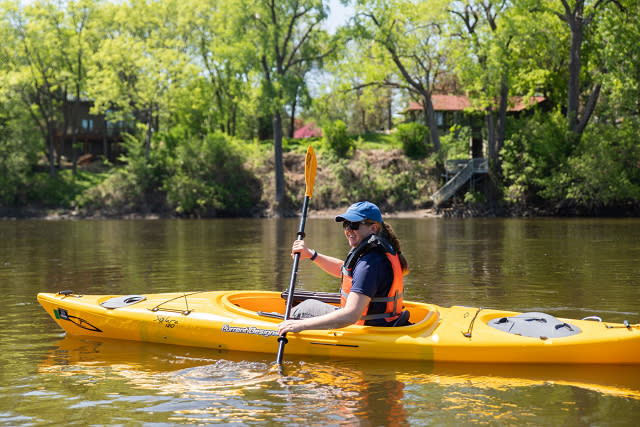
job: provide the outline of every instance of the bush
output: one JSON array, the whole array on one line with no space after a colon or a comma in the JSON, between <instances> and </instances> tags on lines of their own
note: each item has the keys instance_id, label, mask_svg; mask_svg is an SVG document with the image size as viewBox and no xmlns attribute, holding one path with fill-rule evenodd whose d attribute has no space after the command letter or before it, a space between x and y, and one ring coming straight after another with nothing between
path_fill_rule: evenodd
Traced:
<instances>
[{"instance_id":1,"label":"bush","mask_svg":"<svg viewBox=\"0 0 640 427\"><path fill-rule=\"evenodd\" d=\"M323 128L323 139L333 153L339 157L347 157L354 151L355 146L347 134L346 125L342 120L338 120Z\"/></svg>"},{"instance_id":2,"label":"bush","mask_svg":"<svg viewBox=\"0 0 640 427\"><path fill-rule=\"evenodd\" d=\"M17 206L29 202L27 192L33 171L43 147L41 142L41 136L35 133L27 115L15 106L4 103L0 105L0 205L9 206Z\"/></svg>"},{"instance_id":3,"label":"bush","mask_svg":"<svg viewBox=\"0 0 640 427\"><path fill-rule=\"evenodd\" d=\"M561 112L557 111L552 113L544 113L538 112L533 116L516 121L508 136L505 140L504 147L501 153L505 190L505 197L508 201L524 203L528 200L538 197L547 197L551 195L543 191L556 185L551 177L566 164L568 154L571 149L566 130L566 121Z\"/></svg>"},{"instance_id":4,"label":"bush","mask_svg":"<svg viewBox=\"0 0 640 427\"><path fill-rule=\"evenodd\" d=\"M176 150L173 173L166 181L163 188L167 191L167 199L177 213L201 216L214 216L218 213L231 214L249 211L259 200L260 183L244 168L244 158L239 149L235 148L231 138L221 133L214 133L203 138L193 137L184 140Z\"/></svg>"},{"instance_id":5,"label":"bush","mask_svg":"<svg viewBox=\"0 0 640 427\"><path fill-rule=\"evenodd\" d=\"M569 206L581 208L594 212L598 209L628 202L637 203L640 198L640 147L637 142L637 136L640 132L640 123L636 120L629 119L617 124L594 123L588 127L577 144L577 139L566 131L566 121L562 113L556 112L545 116L537 115L520 123L520 127L506 140L502 156L505 181L505 198L510 201L525 202L539 198L554 202L569 202Z\"/></svg>"},{"instance_id":6,"label":"bush","mask_svg":"<svg viewBox=\"0 0 640 427\"><path fill-rule=\"evenodd\" d=\"M626 120L619 126L604 124L594 124L583 136L574 154L568 158L566 166L553 174L549 185L541 193L544 197L556 200L565 199L573 201L575 205L592 211L599 208L611 206L629 201L637 203L640 199L640 147L637 142L637 136L640 132L640 124L631 120Z\"/></svg>"},{"instance_id":7,"label":"bush","mask_svg":"<svg viewBox=\"0 0 640 427\"><path fill-rule=\"evenodd\" d=\"M97 211L107 215L116 215L124 213L139 213L160 212L166 209L166 197L162 190L164 181L172 174L172 160L174 156L170 138L164 134L155 134L150 147L148 162L145 156L144 132L140 132L138 136L125 134L123 143L124 151L119 160L126 164L112 171L106 179L97 185L88 189L76 198L77 205L87 213ZM168 144L164 142L165 137L169 140Z\"/></svg>"},{"instance_id":8,"label":"bush","mask_svg":"<svg viewBox=\"0 0 640 427\"><path fill-rule=\"evenodd\" d=\"M471 128L467 126L454 125L449 130L449 132L441 136L440 140L441 144L442 157L447 160L464 159L470 159L470 153Z\"/></svg>"},{"instance_id":9,"label":"bush","mask_svg":"<svg viewBox=\"0 0 640 427\"><path fill-rule=\"evenodd\" d=\"M432 150L431 144L426 142L429 135L429 129L425 126L416 122L415 122L398 125L396 130L395 137L401 144L404 152L406 156L412 159L420 159L425 158L428 152Z\"/></svg>"},{"instance_id":10,"label":"bush","mask_svg":"<svg viewBox=\"0 0 640 427\"><path fill-rule=\"evenodd\" d=\"M385 211L413 209L427 207L432 203L430 196L437 187L437 182L429 175L430 169L425 167L424 161L409 160L403 156L399 149L391 153L385 150L372 150L367 152L362 151L353 159L340 159L332 161L322 166L323 172L328 179L317 182L314 194L314 206L324 209L333 209L347 205L359 200L368 200L376 204Z\"/></svg>"}]
</instances>

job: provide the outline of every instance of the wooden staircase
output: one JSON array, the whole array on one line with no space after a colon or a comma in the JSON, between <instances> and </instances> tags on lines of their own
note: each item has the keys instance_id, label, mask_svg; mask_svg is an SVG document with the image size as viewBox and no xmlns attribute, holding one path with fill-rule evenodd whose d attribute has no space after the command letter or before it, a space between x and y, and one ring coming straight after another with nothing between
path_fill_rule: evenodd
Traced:
<instances>
[{"instance_id":1,"label":"wooden staircase","mask_svg":"<svg viewBox=\"0 0 640 427\"><path fill-rule=\"evenodd\" d=\"M453 177L446 182L437 192L432 195L432 199L436 207L450 198L467 182L472 178L474 174L488 173L488 159L482 158L475 158L465 162L455 161L454 162L458 167L462 166Z\"/></svg>"}]
</instances>

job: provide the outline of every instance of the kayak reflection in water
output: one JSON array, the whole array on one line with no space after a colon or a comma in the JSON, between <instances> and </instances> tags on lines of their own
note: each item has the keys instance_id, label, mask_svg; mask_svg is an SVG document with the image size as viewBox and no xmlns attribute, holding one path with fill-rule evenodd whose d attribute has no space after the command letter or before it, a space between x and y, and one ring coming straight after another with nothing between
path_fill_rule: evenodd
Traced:
<instances>
[{"instance_id":1,"label":"kayak reflection in water","mask_svg":"<svg viewBox=\"0 0 640 427\"><path fill-rule=\"evenodd\" d=\"M341 279L341 302L340 307L312 299L307 299L292 309L290 319L282 322L279 326L279 335L291 332L297 332L309 329L319 330L340 328L353 324L373 326L402 326L408 324L409 313L403 310L403 275L408 273L408 264L401 252L400 244L391 227L383 221L379 208L371 202L364 201L352 204L344 214L335 217L336 222L342 222L344 232L351 249L345 261L325 255L307 247L304 240L296 240L292 247L292 255L300 253L300 259L308 259L328 273Z\"/></svg>"}]
</instances>

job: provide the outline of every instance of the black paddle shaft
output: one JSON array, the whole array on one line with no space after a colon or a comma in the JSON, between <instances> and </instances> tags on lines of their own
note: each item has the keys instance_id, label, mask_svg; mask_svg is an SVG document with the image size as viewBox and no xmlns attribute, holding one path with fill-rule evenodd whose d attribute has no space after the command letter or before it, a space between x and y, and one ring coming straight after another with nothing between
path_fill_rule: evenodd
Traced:
<instances>
[{"instance_id":1,"label":"black paddle shaft","mask_svg":"<svg viewBox=\"0 0 640 427\"><path fill-rule=\"evenodd\" d=\"M284 320L289 319L297 275L298 266L300 258L300 252L294 254L294 259L292 269L291 277L289 285ZM306 222L308 206L310 197L306 195L303 202L302 214L299 227L297 234L297 240L303 240L305 235L304 231ZM287 342L286 333L278 338L279 344L276 363L281 365L285 346Z\"/></svg>"}]
</instances>

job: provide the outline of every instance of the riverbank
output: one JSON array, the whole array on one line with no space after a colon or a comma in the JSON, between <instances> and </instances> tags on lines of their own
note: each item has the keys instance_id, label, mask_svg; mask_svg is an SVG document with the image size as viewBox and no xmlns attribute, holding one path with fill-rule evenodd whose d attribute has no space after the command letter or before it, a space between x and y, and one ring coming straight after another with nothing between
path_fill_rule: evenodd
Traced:
<instances>
[{"instance_id":1,"label":"riverbank","mask_svg":"<svg viewBox=\"0 0 640 427\"><path fill-rule=\"evenodd\" d=\"M82 214L76 211L72 211L55 209L40 209L34 208L14 209L0 208L0 220L26 220L30 219L39 220L111 220L115 219L120 220L150 220L173 219L190 219L185 217L167 213L130 213L119 215L103 215L99 213L88 215ZM398 211L394 212L384 213L385 218L441 218L447 216L445 210L431 209L417 209L419 210ZM315 210L310 208L308 212L308 218L333 218L337 215L344 212L344 209L333 209Z\"/></svg>"},{"instance_id":2,"label":"riverbank","mask_svg":"<svg viewBox=\"0 0 640 427\"><path fill-rule=\"evenodd\" d=\"M588 217L619 218L640 217L640 207L633 204L618 206L605 207L595 210L588 211L567 205L540 207L511 205L513 206L490 206L486 203L475 203L471 204L455 203L439 208L435 207L399 210L382 209L384 218L436 218L451 219L474 218L533 218L566 217ZM19 208L12 208L0 207L0 220L123 220L195 219L200 217L180 215L170 211L154 212L139 211L135 212L111 212L107 214L97 211L89 213L74 209L52 208L30 206ZM332 218L344 212L348 204L341 208L323 209L314 209L312 200L308 213L308 218ZM245 217L263 218L274 217L264 212L258 215L248 215ZM285 217L296 217L300 215L300 210L291 210Z\"/></svg>"},{"instance_id":3,"label":"riverbank","mask_svg":"<svg viewBox=\"0 0 640 427\"><path fill-rule=\"evenodd\" d=\"M532 207L525 209L519 207L492 209L485 205L472 205L457 204L452 206L443 208L427 208L411 210L383 211L384 219L407 218L432 218L453 219L476 218L539 218L562 217L590 217L619 218L640 217L640 209L634 206L616 207L599 211L599 215L583 212L573 209L544 209ZM28 207L29 208L15 209L0 208L0 221L23 220L41 220L54 221L77 220L162 220L195 219L197 218L181 216L170 212L146 213L141 212L104 215L98 212L87 215L74 210L52 209ZM316 210L311 207L308 212L308 218L332 218L344 212L345 207L341 209L322 209ZM299 216L298 212L290 215L290 217ZM267 218L267 215L257 217Z\"/></svg>"},{"instance_id":4,"label":"riverbank","mask_svg":"<svg viewBox=\"0 0 640 427\"><path fill-rule=\"evenodd\" d=\"M538 199L538 204L515 204L498 201L491 203L482 201L488 191L489 179L480 180L471 194L463 187L454 199L448 201L438 208L434 207L431 197L443 183L438 169L427 162L407 159L401 150L365 149L357 151L351 158L339 160L319 157L315 188L309 211L309 217L334 217L355 200L369 200L378 204L386 218L554 217L640 217L640 205L630 202L622 205L581 207L567 200L553 203ZM60 171L54 181L44 179L33 181L49 183L41 188L33 186L29 191L42 196L17 207L0 207L0 220L37 219L51 220L158 219L174 219L236 217L258 218L279 216L298 217L305 189L304 170L304 152L288 152L284 154L285 183L286 193L282 211L277 214L274 204L275 196L272 159L266 151L261 157L248 158L243 167L250 181L238 183L235 188L251 194L251 202L233 209L215 208L199 201L204 205L187 212L172 204L162 184L141 186L135 179L131 180L131 172L121 173L126 167L108 167L97 162L81 167L77 176L72 176L69 169ZM467 201L469 193L476 201Z\"/></svg>"}]
</instances>

